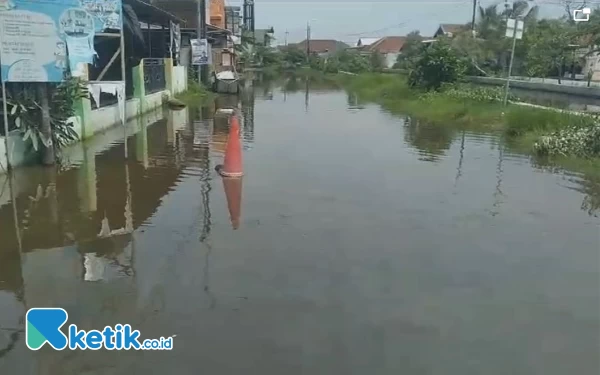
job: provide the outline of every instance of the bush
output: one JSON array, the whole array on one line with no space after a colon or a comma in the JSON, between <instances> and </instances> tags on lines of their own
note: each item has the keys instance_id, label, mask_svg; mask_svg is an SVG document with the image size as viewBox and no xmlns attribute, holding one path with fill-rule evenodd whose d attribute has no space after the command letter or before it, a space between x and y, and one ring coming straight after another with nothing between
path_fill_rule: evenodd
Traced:
<instances>
[{"instance_id":1,"label":"bush","mask_svg":"<svg viewBox=\"0 0 600 375\"><path fill-rule=\"evenodd\" d=\"M379 71L386 67L385 65L385 61L383 55L377 52L373 52L370 57L370 61L371 69L374 71Z\"/></svg>"},{"instance_id":2,"label":"bush","mask_svg":"<svg viewBox=\"0 0 600 375\"><path fill-rule=\"evenodd\" d=\"M468 100L479 102L502 102L504 99L504 89L501 87L477 87L461 86L459 87L453 86L443 91L443 94L457 99ZM509 93L508 100L518 100L518 97Z\"/></svg>"},{"instance_id":3,"label":"bush","mask_svg":"<svg viewBox=\"0 0 600 375\"><path fill-rule=\"evenodd\" d=\"M461 79L465 70L464 64L453 49L447 44L440 41L433 44L423 51L422 55L416 60L415 68L409 75L409 84L412 86L422 87L428 90L432 89L437 90L447 83L454 83Z\"/></svg>"},{"instance_id":4,"label":"bush","mask_svg":"<svg viewBox=\"0 0 600 375\"><path fill-rule=\"evenodd\" d=\"M576 156L588 158L600 156L600 125L596 124L588 127L579 127L573 126L569 128L558 131L548 136L542 136L534 145L534 150L541 155L553 155Z\"/></svg>"},{"instance_id":5,"label":"bush","mask_svg":"<svg viewBox=\"0 0 600 375\"><path fill-rule=\"evenodd\" d=\"M578 128L594 125L595 121L594 117L583 115L576 115L557 111L520 106L511 106L505 115L506 129L506 133L510 136L519 136L529 132L550 132L571 127Z\"/></svg>"},{"instance_id":6,"label":"bush","mask_svg":"<svg viewBox=\"0 0 600 375\"><path fill-rule=\"evenodd\" d=\"M282 50L282 59L286 64L287 62L290 66L294 66L302 64L306 61L306 53L294 46L288 46Z\"/></svg>"}]
</instances>

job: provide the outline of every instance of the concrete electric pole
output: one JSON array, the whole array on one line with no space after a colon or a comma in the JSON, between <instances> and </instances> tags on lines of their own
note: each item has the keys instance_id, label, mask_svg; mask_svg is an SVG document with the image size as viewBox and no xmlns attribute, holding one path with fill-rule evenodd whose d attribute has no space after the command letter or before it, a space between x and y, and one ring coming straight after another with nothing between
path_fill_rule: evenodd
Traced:
<instances>
[{"instance_id":1,"label":"concrete electric pole","mask_svg":"<svg viewBox=\"0 0 600 375\"><path fill-rule=\"evenodd\" d=\"M198 14L197 31L197 39L207 39L206 12L206 0L197 0L197 10ZM208 84L208 65L198 65L198 77L200 82L206 85Z\"/></svg>"},{"instance_id":2,"label":"concrete electric pole","mask_svg":"<svg viewBox=\"0 0 600 375\"><path fill-rule=\"evenodd\" d=\"M310 44L311 34L310 23L307 22L307 34L306 47L307 63L311 62L310 61Z\"/></svg>"},{"instance_id":3,"label":"concrete electric pole","mask_svg":"<svg viewBox=\"0 0 600 375\"><path fill-rule=\"evenodd\" d=\"M475 36L475 30L476 14L477 4L477 0L473 0L473 4L472 21L471 29L473 36L474 38Z\"/></svg>"}]
</instances>

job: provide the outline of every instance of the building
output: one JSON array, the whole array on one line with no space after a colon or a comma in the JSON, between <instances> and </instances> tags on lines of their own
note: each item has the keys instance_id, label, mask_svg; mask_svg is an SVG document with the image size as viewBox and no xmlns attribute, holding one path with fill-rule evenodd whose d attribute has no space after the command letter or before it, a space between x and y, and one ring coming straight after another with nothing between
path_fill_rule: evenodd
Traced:
<instances>
[{"instance_id":1,"label":"building","mask_svg":"<svg viewBox=\"0 0 600 375\"><path fill-rule=\"evenodd\" d=\"M210 62L211 70L217 72L224 70L231 70L236 63L236 56L234 46L234 39L231 31L225 28L226 18L226 9L224 0L206 0L206 7L207 33L207 38L211 48L211 60ZM176 15L185 21L184 25L181 29L181 61L182 65L189 65L191 62L191 44L190 40L197 38L198 18L198 8L196 0L153 0L154 4L172 14Z\"/></svg>"},{"instance_id":2,"label":"building","mask_svg":"<svg viewBox=\"0 0 600 375\"><path fill-rule=\"evenodd\" d=\"M406 37L402 36L388 36L382 38L371 44L363 48L364 51L371 53L379 53L384 59L384 66L387 68L392 68L396 62L398 57L400 54L406 40Z\"/></svg>"},{"instance_id":3,"label":"building","mask_svg":"<svg viewBox=\"0 0 600 375\"><path fill-rule=\"evenodd\" d=\"M248 37L253 39L255 45L260 45L270 47L275 39L274 34L274 30L272 27L268 29L256 29L253 33L248 30Z\"/></svg>"},{"instance_id":4,"label":"building","mask_svg":"<svg viewBox=\"0 0 600 375\"><path fill-rule=\"evenodd\" d=\"M446 36L451 38L462 31L468 30L468 26L464 24L440 24L440 25L435 33L434 32L433 38L436 38L440 36Z\"/></svg>"},{"instance_id":5,"label":"building","mask_svg":"<svg viewBox=\"0 0 600 375\"><path fill-rule=\"evenodd\" d=\"M210 15L208 19L210 24L216 27L221 29L225 29L225 0L208 0L207 3L207 10Z\"/></svg>"},{"instance_id":6,"label":"building","mask_svg":"<svg viewBox=\"0 0 600 375\"><path fill-rule=\"evenodd\" d=\"M244 30L251 32L255 32L255 19L254 0L244 0L243 7L243 24Z\"/></svg>"},{"instance_id":7,"label":"building","mask_svg":"<svg viewBox=\"0 0 600 375\"><path fill-rule=\"evenodd\" d=\"M365 47L371 45L376 42L380 40L382 38L376 38L378 37L373 38L369 37L370 38L360 38L357 42L355 46L356 47Z\"/></svg>"},{"instance_id":8,"label":"building","mask_svg":"<svg viewBox=\"0 0 600 375\"><path fill-rule=\"evenodd\" d=\"M242 22L241 7L237 6L225 6L225 29L229 30L232 34L232 35L237 37L241 37L242 31Z\"/></svg>"},{"instance_id":9,"label":"building","mask_svg":"<svg viewBox=\"0 0 600 375\"><path fill-rule=\"evenodd\" d=\"M295 47L304 51L308 51L312 54L315 54L321 57L327 57L332 55L338 52L349 48L349 46L341 41L333 40L326 40L312 39L309 41L305 40L301 42L294 45Z\"/></svg>"}]
</instances>

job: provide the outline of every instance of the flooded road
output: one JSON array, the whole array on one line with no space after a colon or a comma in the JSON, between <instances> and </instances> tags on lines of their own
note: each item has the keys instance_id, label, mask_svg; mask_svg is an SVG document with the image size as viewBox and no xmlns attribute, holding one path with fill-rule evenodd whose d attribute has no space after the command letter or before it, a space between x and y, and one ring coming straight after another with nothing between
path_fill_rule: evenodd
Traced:
<instances>
[{"instance_id":1,"label":"flooded road","mask_svg":"<svg viewBox=\"0 0 600 375\"><path fill-rule=\"evenodd\" d=\"M537 167L526 157L507 150L499 137L436 128L385 112L376 105L360 105L347 93L296 83L281 87L257 87L240 98L220 98L214 107L153 114L129 125L129 162L124 164L123 130L115 129L69 151L70 166L57 174L35 168L20 169L12 181L0 176L0 374L86 375L91 374L487 374L598 374L599 310L600 186L584 175ZM36 353L25 348L24 315L28 307L63 306L80 329L101 329L107 325L130 323L146 338L175 336L173 352L53 351L47 346ZM227 119L214 115L217 107L229 107L241 105L245 172L240 203L212 168L221 161L228 132ZM233 230L228 205L242 204L239 230Z\"/></svg>"}]
</instances>

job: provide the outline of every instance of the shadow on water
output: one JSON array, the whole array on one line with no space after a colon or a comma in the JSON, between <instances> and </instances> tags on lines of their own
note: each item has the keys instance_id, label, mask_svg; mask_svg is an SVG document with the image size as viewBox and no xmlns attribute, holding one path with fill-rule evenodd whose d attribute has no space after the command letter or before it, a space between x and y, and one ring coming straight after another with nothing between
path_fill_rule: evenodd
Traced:
<instances>
[{"instance_id":1,"label":"shadow on water","mask_svg":"<svg viewBox=\"0 0 600 375\"><path fill-rule=\"evenodd\" d=\"M437 162L443 157L450 148L454 140L456 130L449 127L443 127L435 126L411 117L406 117L404 128L405 132L404 139L407 144L416 149L421 157L420 160L432 162Z\"/></svg>"}]
</instances>

